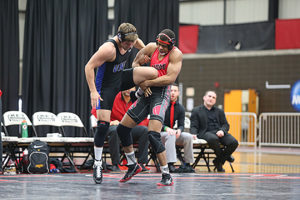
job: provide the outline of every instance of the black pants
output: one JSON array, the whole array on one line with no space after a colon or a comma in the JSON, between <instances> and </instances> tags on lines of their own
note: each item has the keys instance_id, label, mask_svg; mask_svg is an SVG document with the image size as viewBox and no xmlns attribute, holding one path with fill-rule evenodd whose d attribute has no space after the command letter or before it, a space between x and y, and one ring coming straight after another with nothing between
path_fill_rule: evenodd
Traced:
<instances>
[{"instance_id":1,"label":"black pants","mask_svg":"<svg viewBox=\"0 0 300 200\"><path fill-rule=\"evenodd\" d=\"M149 144L148 135L147 136L148 131L147 127L143 126L136 126L131 130L131 134L133 138L133 142L138 144L138 150L137 155L138 163L144 164L147 163L148 159L148 148ZM110 126L107 132L107 138L109 145L110 155L111 153L112 164L115 165L120 163L120 140L119 138L116 130L117 126Z\"/></svg>"},{"instance_id":2,"label":"black pants","mask_svg":"<svg viewBox=\"0 0 300 200\"><path fill-rule=\"evenodd\" d=\"M219 163L220 162L224 163L227 158L235 151L238 146L238 141L230 134L225 134L223 137L219 138L216 134L216 132L206 132L205 134L201 136L201 140L202 139L206 140L210 147L211 148L213 149L215 154L216 154L216 159ZM225 146L224 151L220 148L220 143L224 145Z\"/></svg>"}]
</instances>

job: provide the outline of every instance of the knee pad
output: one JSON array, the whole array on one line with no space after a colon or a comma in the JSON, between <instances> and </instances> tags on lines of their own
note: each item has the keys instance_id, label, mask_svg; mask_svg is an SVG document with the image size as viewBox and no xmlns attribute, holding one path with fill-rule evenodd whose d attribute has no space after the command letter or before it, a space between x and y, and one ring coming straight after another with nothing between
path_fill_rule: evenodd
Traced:
<instances>
[{"instance_id":1,"label":"knee pad","mask_svg":"<svg viewBox=\"0 0 300 200\"><path fill-rule=\"evenodd\" d=\"M162 144L161 139L160 133L153 131L149 131L148 134L149 141L153 149L156 154L163 152L165 149L164 145Z\"/></svg>"},{"instance_id":2,"label":"knee pad","mask_svg":"<svg viewBox=\"0 0 300 200\"><path fill-rule=\"evenodd\" d=\"M125 147L129 146L133 144L133 140L132 138L131 131L132 129L122 125L123 124L119 124L117 128L117 132L119 137L121 141L122 146Z\"/></svg>"},{"instance_id":3,"label":"knee pad","mask_svg":"<svg viewBox=\"0 0 300 200\"><path fill-rule=\"evenodd\" d=\"M94 139L94 143L96 147L102 147L104 144L105 136L107 131L109 127L109 124L111 123L104 121L98 121L97 124L96 133L95 131Z\"/></svg>"}]
</instances>

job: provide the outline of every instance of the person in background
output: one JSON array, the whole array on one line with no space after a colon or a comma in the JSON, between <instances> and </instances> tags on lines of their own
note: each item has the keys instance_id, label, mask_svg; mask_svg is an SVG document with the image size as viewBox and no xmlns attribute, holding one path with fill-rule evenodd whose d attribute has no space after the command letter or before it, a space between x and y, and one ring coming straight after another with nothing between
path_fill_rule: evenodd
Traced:
<instances>
[{"instance_id":1,"label":"person in background","mask_svg":"<svg viewBox=\"0 0 300 200\"><path fill-rule=\"evenodd\" d=\"M164 122L162 129L161 136L162 141L165 146L168 165L170 172L186 173L190 173L195 172L191 165L194 161L193 150L193 140L198 138L196 136L186 132L183 132L184 128L185 114L185 109L178 101L179 94L180 94L178 85L174 83L171 87L171 91L170 104L166 111ZM176 150L176 145L184 145L184 161L183 165L179 169L175 169L174 163L177 161ZM177 128L173 128L175 124L177 124Z\"/></svg>"},{"instance_id":2,"label":"person in background","mask_svg":"<svg viewBox=\"0 0 300 200\"><path fill-rule=\"evenodd\" d=\"M217 96L215 91L208 90L205 94L203 98L204 104L194 108L191 114L191 127L190 129L191 133L197 135L198 138L206 140L209 145L214 151L216 157L213 162L218 172L225 172L223 165L226 160L232 163L235 159L231 156L238 146L238 142L232 135L228 133L229 129L229 125L226 119L225 114L223 110L215 107ZM224 150L220 149L220 144L223 144L225 146Z\"/></svg>"}]
</instances>

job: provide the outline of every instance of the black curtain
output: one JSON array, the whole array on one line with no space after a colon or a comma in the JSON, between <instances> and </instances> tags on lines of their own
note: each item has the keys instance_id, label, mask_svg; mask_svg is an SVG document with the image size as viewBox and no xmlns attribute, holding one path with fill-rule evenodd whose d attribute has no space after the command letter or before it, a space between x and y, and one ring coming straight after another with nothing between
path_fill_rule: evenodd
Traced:
<instances>
[{"instance_id":1,"label":"black curtain","mask_svg":"<svg viewBox=\"0 0 300 200\"><path fill-rule=\"evenodd\" d=\"M18 110L18 99L19 77L19 27L18 4L18 0L1 0L0 3L0 89L3 93L2 98L3 112L10 110Z\"/></svg>"},{"instance_id":2,"label":"black curtain","mask_svg":"<svg viewBox=\"0 0 300 200\"><path fill-rule=\"evenodd\" d=\"M28 0L26 14L24 44L24 56L23 93L24 110L30 117L34 112L41 111L49 111L56 114L64 111L76 113L83 121L87 128L89 124L88 122L90 114L90 93L86 82L84 70L85 65L98 48L107 38L107 1L97 0Z\"/></svg>"},{"instance_id":3,"label":"black curtain","mask_svg":"<svg viewBox=\"0 0 300 200\"><path fill-rule=\"evenodd\" d=\"M162 30L166 28L173 30L176 35L176 39L178 42L179 17L179 0L115 0L115 11L114 9L115 17L115 29L116 33L119 25L123 22L127 22L131 23L136 26L139 36L145 44L155 41L157 34Z\"/></svg>"},{"instance_id":4,"label":"black curtain","mask_svg":"<svg viewBox=\"0 0 300 200\"><path fill-rule=\"evenodd\" d=\"M199 26L199 36L197 53L219 53L229 51L257 50L274 49L275 43L275 22L259 22L257 23L237 24L231 25L209 26Z\"/></svg>"}]
</instances>

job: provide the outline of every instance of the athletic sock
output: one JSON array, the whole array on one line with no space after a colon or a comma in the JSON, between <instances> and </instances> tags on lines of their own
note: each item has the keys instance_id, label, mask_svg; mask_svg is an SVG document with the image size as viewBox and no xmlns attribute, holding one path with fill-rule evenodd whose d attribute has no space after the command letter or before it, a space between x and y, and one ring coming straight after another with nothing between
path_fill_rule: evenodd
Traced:
<instances>
[{"instance_id":1,"label":"athletic sock","mask_svg":"<svg viewBox=\"0 0 300 200\"><path fill-rule=\"evenodd\" d=\"M95 160L101 160L102 157L103 147L96 147L94 146Z\"/></svg>"},{"instance_id":2,"label":"athletic sock","mask_svg":"<svg viewBox=\"0 0 300 200\"><path fill-rule=\"evenodd\" d=\"M127 165L131 165L136 163L136 160L134 152L129 152L131 153L125 153L127 160Z\"/></svg>"},{"instance_id":3,"label":"athletic sock","mask_svg":"<svg viewBox=\"0 0 300 200\"><path fill-rule=\"evenodd\" d=\"M165 174L169 174L169 169L168 165L165 165L160 167L162 173Z\"/></svg>"}]
</instances>

